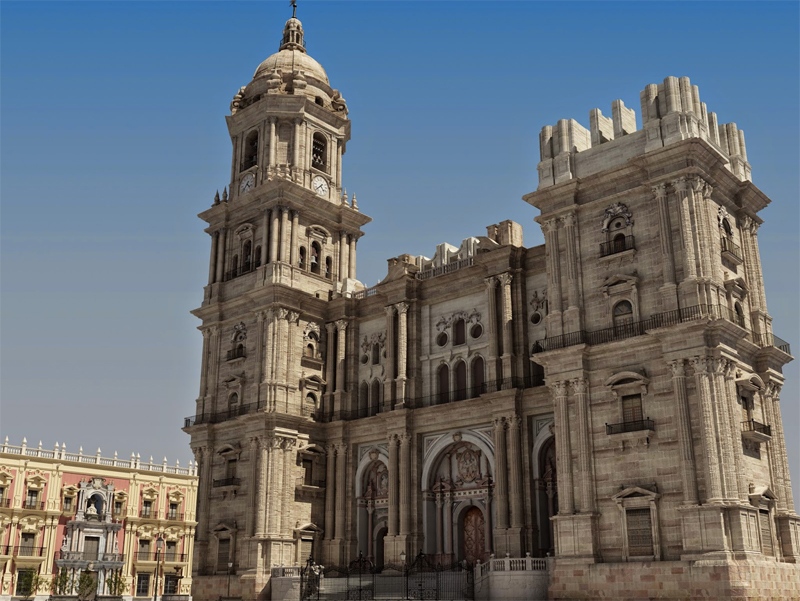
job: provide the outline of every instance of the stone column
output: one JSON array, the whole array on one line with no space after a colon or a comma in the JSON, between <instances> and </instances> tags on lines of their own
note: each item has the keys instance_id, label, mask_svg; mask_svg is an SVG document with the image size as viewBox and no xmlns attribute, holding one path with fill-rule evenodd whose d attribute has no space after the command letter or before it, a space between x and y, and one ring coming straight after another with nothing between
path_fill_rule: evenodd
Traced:
<instances>
[{"instance_id":1,"label":"stone column","mask_svg":"<svg viewBox=\"0 0 800 601\"><path fill-rule=\"evenodd\" d=\"M697 505L697 490L695 464L692 439L691 422L686 390L684 360L680 359L669 362L672 373L672 380L674 396L676 401L678 422L677 429L681 461L680 463L684 505Z\"/></svg>"},{"instance_id":2,"label":"stone column","mask_svg":"<svg viewBox=\"0 0 800 601\"><path fill-rule=\"evenodd\" d=\"M275 207L271 209L272 224L270 234L270 251L269 258L270 262L277 262L279 259L278 252L280 237L280 223L279 219L280 207Z\"/></svg>"},{"instance_id":3,"label":"stone column","mask_svg":"<svg viewBox=\"0 0 800 601\"><path fill-rule=\"evenodd\" d=\"M217 258L218 232L211 232L211 247L209 263L208 284L210 285L216 282L216 278L215 280L216 270L215 270Z\"/></svg>"},{"instance_id":4,"label":"stone column","mask_svg":"<svg viewBox=\"0 0 800 601\"><path fill-rule=\"evenodd\" d=\"M326 447L326 473L325 496L324 540L331 540L334 536L335 491L336 485L335 458L336 444L328 444Z\"/></svg>"},{"instance_id":5,"label":"stone column","mask_svg":"<svg viewBox=\"0 0 800 601\"><path fill-rule=\"evenodd\" d=\"M291 509L294 504L295 486L294 469L296 465L296 455L294 450L296 443L296 439L285 438L282 445L283 475L283 488L281 492L283 496L282 504L283 510L280 516L281 519L279 532L283 535L290 534L294 524L292 521Z\"/></svg>"},{"instance_id":6,"label":"stone column","mask_svg":"<svg viewBox=\"0 0 800 601\"><path fill-rule=\"evenodd\" d=\"M326 370L325 374L326 382L325 394L328 405L325 409L329 415L333 412L332 395L334 390L335 376L335 365L334 358L336 355L336 350L334 347L334 339L335 325L332 323L325 323L326 333Z\"/></svg>"},{"instance_id":7,"label":"stone column","mask_svg":"<svg viewBox=\"0 0 800 601\"><path fill-rule=\"evenodd\" d=\"M572 390L575 397L576 414L578 433L578 472L580 480L580 511L590 513L594 511L593 476L591 467L592 457L591 432L589 426L591 421L586 379L576 378L571 381Z\"/></svg>"},{"instance_id":8,"label":"stone column","mask_svg":"<svg viewBox=\"0 0 800 601\"><path fill-rule=\"evenodd\" d=\"M395 434L390 434L388 442L389 460L388 473L389 477L388 486L388 529L387 536L396 536L398 533L398 471L398 436Z\"/></svg>"},{"instance_id":9,"label":"stone column","mask_svg":"<svg viewBox=\"0 0 800 601\"><path fill-rule=\"evenodd\" d=\"M347 444L343 442L337 445L336 450L336 492L335 515L335 538L342 540L346 538L345 526L346 506L346 494L347 472L346 464L347 454Z\"/></svg>"},{"instance_id":10,"label":"stone column","mask_svg":"<svg viewBox=\"0 0 800 601\"><path fill-rule=\"evenodd\" d=\"M296 175L299 176L299 171L303 168L300 161L301 153L300 155L302 131L301 128L303 121L300 117L294 120L295 129L294 127L293 152L293 166L296 171Z\"/></svg>"},{"instance_id":11,"label":"stone column","mask_svg":"<svg viewBox=\"0 0 800 601\"><path fill-rule=\"evenodd\" d=\"M453 507L452 509L453 501L450 491L445 495L443 512L444 522L444 553L448 555L453 554Z\"/></svg>"},{"instance_id":12,"label":"stone column","mask_svg":"<svg viewBox=\"0 0 800 601\"><path fill-rule=\"evenodd\" d=\"M261 438L257 440L257 450L258 456L256 470L257 475L256 484L256 508L255 535L262 538L265 534L265 523L267 508L267 476L269 457L269 439Z\"/></svg>"},{"instance_id":13,"label":"stone column","mask_svg":"<svg viewBox=\"0 0 800 601\"><path fill-rule=\"evenodd\" d=\"M525 523L522 482L521 447L520 440L521 418L517 415L510 415L506 420L508 427L508 451L509 475L509 493L511 504L511 527L520 529L524 528Z\"/></svg>"},{"instance_id":14,"label":"stone column","mask_svg":"<svg viewBox=\"0 0 800 601\"><path fill-rule=\"evenodd\" d=\"M397 346L398 352L398 366L396 394L396 399L399 403L404 404L405 400L407 373L408 345L407 325L409 304L404 302L396 305L398 316L398 342Z\"/></svg>"},{"instance_id":15,"label":"stone column","mask_svg":"<svg viewBox=\"0 0 800 601\"><path fill-rule=\"evenodd\" d=\"M270 491L270 498L268 514L268 524L267 529L269 533L276 534L280 533L283 499L283 448L282 450L283 438L276 437L271 440L272 445L270 453L271 459L269 463Z\"/></svg>"},{"instance_id":16,"label":"stone column","mask_svg":"<svg viewBox=\"0 0 800 601\"><path fill-rule=\"evenodd\" d=\"M501 313L502 335L502 358L501 358L503 369L503 389L510 388L512 384L513 372L512 368L513 352L513 318L511 292L511 282L513 276L509 273L502 273L497 278L501 286L501 296L502 302Z\"/></svg>"},{"instance_id":17,"label":"stone column","mask_svg":"<svg viewBox=\"0 0 800 601\"><path fill-rule=\"evenodd\" d=\"M724 378L725 394L729 403L729 427L731 434L731 438L736 488L734 492L741 503L749 503L748 495L749 494L747 476L743 467L743 459L744 453L741 434L741 413L737 403L738 393L735 381L736 365L734 361L725 361Z\"/></svg>"},{"instance_id":18,"label":"stone column","mask_svg":"<svg viewBox=\"0 0 800 601\"><path fill-rule=\"evenodd\" d=\"M714 430L714 419L709 379L709 367L707 358L698 356L691 359L691 364L695 371L697 392L702 413L701 417L702 425L702 436L705 458L704 467L706 488L704 501L717 503L722 501L722 495L720 477L719 456L716 443L716 434Z\"/></svg>"},{"instance_id":19,"label":"stone column","mask_svg":"<svg viewBox=\"0 0 800 601\"><path fill-rule=\"evenodd\" d=\"M200 387L199 394L200 400L203 400L203 407L197 407L196 414L202 414L204 411L204 403L207 392L207 380L208 382L207 372L209 367L208 363L209 351L210 351L209 347L211 332L207 329L202 329L202 335L203 339L201 361Z\"/></svg>"},{"instance_id":20,"label":"stone column","mask_svg":"<svg viewBox=\"0 0 800 601\"><path fill-rule=\"evenodd\" d=\"M411 533L410 523L411 519L411 454L412 437L407 433L402 433L398 438L400 447L399 468L400 501L399 510L399 533L402 535L407 535Z\"/></svg>"},{"instance_id":21,"label":"stone column","mask_svg":"<svg viewBox=\"0 0 800 601\"><path fill-rule=\"evenodd\" d=\"M355 234L350 237L349 256L349 277L355 280L356 276L356 253L357 237Z\"/></svg>"},{"instance_id":22,"label":"stone column","mask_svg":"<svg viewBox=\"0 0 800 601\"><path fill-rule=\"evenodd\" d=\"M276 127L277 117L269 117L270 132L269 135L269 166L273 168L276 164L276 145L277 141L276 136ZM273 254L272 260L274 260L274 256Z\"/></svg>"},{"instance_id":23,"label":"stone column","mask_svg":"<svg viewBox=\"0 0 800 601\"><path fill-rule=\"evenodd\" d=\"M198 502L197 518L198 524L197 529L199 540L208 541L209 529L209 507L211 476L211 462L207 452L207 447L201 446L197 446L192 449L194 454L195 462L199 476L198 489Z\"/></svg>"},{"instance_id":24,"label":"stone column","mask_svg":"<svg viewBox=\"0 0 800 601\"><path fill-rule=\"evenodd\" d=\"M348 250L347 241L347 233L343 230L339 232L340 241L339 239L339 281L344 281L347 277L347 248Z\"/></svg>"},{"instance_id":25,"label":"stone column","mask_svg":"<svg viewBox=\"0 0 800 601\"><path fill-rule=\"evenodd\" d=\"M284 263L287 262L289 256L288 247L290 241L289 230L289 209L286 207L281 207L281 228L280 253L279 260Z\"/></svg>"},{"instance_id":26,"label":"stone column","mask_svg":"<svg viewBox=\"0 0 800 601\"><path fill-rule=\"evenodd\" d=\"M739 428L731 430L731 400L728 396L725 384L725 378L724 374L728 361L724 359L714 359L710 362L715 414L716 420L715 424L719 442L722 488L723 498L732 501L739 501L738 484L733 453L733 438L741 436Z\"/></svg>"},{"instance_id":27,"label":"stone column","mask_svg":"<svg viewBox=\"0 0 800 601\"><path fill-rule=\"evenodd\" d=\"M489 344L487 362L486 360L487 377L489 382L495 383L497 379L497 358L498 352L496 324L497 320L495 290L497 283L497 278L490 277L485 280L487 294L488 314L486 323L488 340Z\"/></svg>"},{"instance_id":28,"label":"stone column","mask_svg":"<svg viewBox=\"0 0 800 601\"><path fill-rule=\"evenodd\" d=\"M494 418L495 470L495 493L496 519L496 527L499 529L507 529L509 525L507 473L506 451L505 418Z\"/></svg>"},{"instance_id":29,"label":"stone column","mask_svg":"<svg viewBox=\"0 0 800 601\"><path fill-rule=\"evenodd\" d=\"M226 236L226 230L222 228L218 231L217 250L216 279L217 282L222 282L225 278L224 264L225 258Z\"/></svg>"},{"instance_id":30,"label":"stone column","mask_svg":"<svg viewBox=\"0 0 800 601\"><path fill-rule=\"evenodd\" d=\"M693 229L691 221L690 204L688 193L689 187L686 178L682 177L673 181L679 205L679 211L681 222L681 235L684 265L684 280L697 278L697 271L695 253L695 243L692 235Z\"/></svg>"},{"instance_id":31,"label":"stone column","mask_svg":"<svg viewBox=\"0 0 800 601\"><path fill-rule=\"evenodd\" d=\"M291 211L292 217L291 231L290 254L290 262L292 266L297 266L298 258L297 259L298 250L298 246L297 242L299 225L299 212L295 210Z\"/></svg>"},{"instance_id":32,"label":"stone column","mask_svg":"<svg viewBox=\"0 0 800 601\"><path fill-rule=\"evenodd\" d=\"M342 154L343 140L340 138L336 138L336 161L337 159L336 168L336 184L339 189L343 188L342 187Z\"/></svg>"},{"instance_id":33,"label":"stone column","mask_svg":"<svg viewBox=\"0 0 800 601\"><path fill-rule=\"evenodd\" d=\"M556 459L558 470L558 489L559 515L570 515L574 513L574 496L572 476L572 459L571 452L569 414L566 381L557 381L550 387L553 393L555 409L555 417Z\"/></svg>"},{"instance_id":34,"label":"stone column","mask_svg":"<svg viewBox=\"0 0 800 601\"><path fill-rule=\"evenodd\" d=\"M791 487L786 449L780 409L780 397L781 385L775 382L769 382L763 394L763 405L771 407L767 418L773 422L768 424L771 428L771 440L767 444L770 460L776 474L776 483L777 508L780 513L793 512L794 502Z\"/></svg>"},{"instance_id":35,"label":"stone column","mask_svg":"<svg viewBox=\"0 0 800 601\"><path fill-rule=\"evenodd\" d=\"M443 523L444 519L443 512L443 505L442 493L436 493L435 503L436 507L436 551L437 555L441 555L443 552ZM486 540L491 539L488 535Z\"/></svg>"},{"instance_id":36,"label":"stone column","mask_svg":"<svg viewBox=\"0 0 800 601\"><path fill-rule=\"evenodd\" d=\"M662 273L663 286L662 291L665 309L673 310L677 308L677 300L674 289L676 281L675 276L675 263L671 225L667 195L666 185L662 183L652 188L658 207L660 242Z\"/></svg>"},{"instance_id":37,"label":"stone column","mask_svg":"<svg viewBox=\"0 0 800 601\"><path fill-rule=\"evenodd\" d=\"M345 383L346 351L346 331L348 324L347 320L341 319L336 322L338 334L337 354L336 363L336 392L344 392L346 388Z\"/></svg>"},{"instance_id":38,"label":"stone column","mask_svg":"<svg viewBox=\"0 0 800 601\"><path fill-rule=\"evenodd\" d=\"M385 346L386 352L384 376L383 405L383 411L387 411L391 409L393 400L392 395L393 388L392 384L397 376L394 369L395 365L395 340L394 321L395 307L391 305L384 307L386 318L386 337Z\"/></svg>"},{"instance_id":39,"label":"stone column","mask_svg":"<svg viewBox=\"0 0 800 601\"><path fill-rule=\"evenodd\" d=\"M568 294L568 308L579 310L580 301L579 296L579 260L575 226L577 221L575 213L571 213L564 216L563 221L566 238L565 248L566 252L566 267L568 286L567 290ZM580 321L578 320L570 329L580 330Z\"/></svg>"},{"instance_id":40,"label":"stone column","mask_svg":"<svg viewBox=\"0 0 800 601\"><path fill-rule=\"evenodd\" d=\"M546 258L548 285L549 308L548 315L560 314L563 306L561 287L559 248L558 230L559 221L556 219L549 219L544 222L543 228L545 240ZM561 325L559 321L558 326L560 331Z\"/></svg>"},{"instance_id":41,"label":"stone column","mask_svg":"<svg viewBox=\"0 0 800 601\"><path fill-rule=\"evenodd\" d=\"M262 218L262 238L260 260L262 266L266 265L268 259L269 229L269 210L264 210Z\"/></svg>"}]
</instances>

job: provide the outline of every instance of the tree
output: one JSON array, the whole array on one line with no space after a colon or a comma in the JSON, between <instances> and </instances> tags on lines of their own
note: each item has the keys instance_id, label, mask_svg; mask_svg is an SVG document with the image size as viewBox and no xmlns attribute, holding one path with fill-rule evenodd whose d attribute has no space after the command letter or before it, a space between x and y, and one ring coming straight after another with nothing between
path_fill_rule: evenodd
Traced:
<instances>
[{"instance_id":1,"label":"tree","mask_svg":"<svg viewBox=\"0 0 800 601\"><path fill-rule=\"evenodd\" d=\"M18 590L22 598L27 600L36 595L40 587L46 583L46 579L37 572L33 570L24 570L18 572Z\"/></svg>"},{"instance_id":2,"label":"tree","mask_svg":"<svg viewBox=\"0 0 800 601\"><path fill-rule=\"evenodd\" d=\"M70 595L73 591L73 583L66 568L62 568L56 576L52 579L51 592L55 595Z\"/></svg>"},{"instance_id":3,"label":"tree","mask_svg":"<svg viewBox=\"0 0 800 601\"><path fill-rule=\"evenodd\" d=\"M106 579L106 585L108 594L112 596L119 597L125 593L127 589L127 584L120 571L113 571Z\"/></svg>"},{"instance_id":4,"label":"tree","mask_svg":"<svg viewBox=\"0 0 800 601\"><path fill-rule=\"evenodd\" d=\"M88 601L94 598L96 592L97 584L95 577L90 572L82 572L78 580L77 589L78 601Z\"/></svg>"}]
</instances>

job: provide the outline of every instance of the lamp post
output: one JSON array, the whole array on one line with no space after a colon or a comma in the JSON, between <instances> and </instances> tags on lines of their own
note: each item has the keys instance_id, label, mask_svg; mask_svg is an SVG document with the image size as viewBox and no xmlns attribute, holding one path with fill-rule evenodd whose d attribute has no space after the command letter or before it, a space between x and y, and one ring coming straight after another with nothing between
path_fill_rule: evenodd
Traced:
<instances>
[{"instance_id":1,"label":"lamp post","mask_svg":"<svg viewBox=\"0 0 800 601\"><path fill-rule=\"evenodd\" d=\"M408 573L406 561L406 554L403 549L400 554L400 558L403 566L403 571L404 577L403 581L404 583L404 587L403 596L408 599Z\"/></svg>"},{"instance_id":2,"label":"lamp post","mask_svg":"<svg viewBox=\"0 0 800 601\"><path fill-rule=\"evenodd\" d=\"M228 571L227 592L227 598L230 598L230 589L231 573L233 565L233 563L232 562L228 562L227 567L228 565Z\"/></svg>"},{"instance_id":3,"label":"lamp post","mask_svg":"<svg viewBox=\"0 0 800 601\"><path fill-rule=\"evenodd\" d=\"M155 584L153 596L153 601L157 601L158 590L159 586L159 567L160 553L162 549L164 543L164 539L160 536L156 539L155 570Z\"/></svg>"}]
</instances>

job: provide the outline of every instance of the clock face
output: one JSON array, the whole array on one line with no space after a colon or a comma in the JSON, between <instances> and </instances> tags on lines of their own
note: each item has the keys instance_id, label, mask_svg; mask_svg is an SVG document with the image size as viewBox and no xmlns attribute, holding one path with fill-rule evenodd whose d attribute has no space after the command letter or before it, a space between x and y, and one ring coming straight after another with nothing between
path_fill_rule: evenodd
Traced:
<instances>
[{"instance_id":1,"label":"clock face","mask_svg":"<svg viewBox=\"0 0 800 601\"><path fill-rule=\"evenodd\" d=\"M250 173L243 178L240 183L240 192L243 193L247 192L253 188L255 183L255 179L254 174Z\"/></svg>"},{"instance_id":2,"label":"clock face","mask_svg":"<svg viewBox=\"0 0 800 601\"><path fill-rule=\"evenodd\" d=\"M329 189L327 181L323 177L319 176L315 176L312 180L312 188L318 195L323 196L327 195Z\"/></svg>"}]
</instances>

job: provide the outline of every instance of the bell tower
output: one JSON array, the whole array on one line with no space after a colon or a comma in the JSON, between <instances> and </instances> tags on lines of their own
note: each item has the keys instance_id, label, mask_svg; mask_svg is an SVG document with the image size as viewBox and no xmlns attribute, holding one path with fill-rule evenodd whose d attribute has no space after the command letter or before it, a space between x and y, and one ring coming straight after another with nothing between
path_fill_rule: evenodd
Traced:
<instances>
[{"instance_id":1,"label":"bell tower","mask_svg":"<svg viewBox=\"0 0 800 601\"><path fill-rule=\"evenodd\" d=\"M359 211L354 194L350 202L342 184L342 159L351 134L347 106L339 91L332 88L324 68L307 54L302 23L293 15L285 24L279 50L257 66L252 80L235 94L226 119L232 145L230 182L201 215L211 240L208 281L201 306L192 313L202 320L203 345L200 390L194 415L184 421L200 471L197 540L194 563L198 578L233 571L241 589L229 593L254 599L264 587L272 564L293 565L301 554L308 556L321 529L324 500L317 494L297 493L296 482L324 470L320 426L317 421L323 400L331 397L339 361L334 362L326 350L343 348L345 326L331 328L330 301L361 286L355 279L357 241L370 218ZM215 598L224 594L212 576L197 588Z\"/></svg>"}]
</instances>

